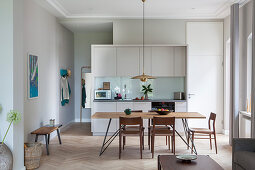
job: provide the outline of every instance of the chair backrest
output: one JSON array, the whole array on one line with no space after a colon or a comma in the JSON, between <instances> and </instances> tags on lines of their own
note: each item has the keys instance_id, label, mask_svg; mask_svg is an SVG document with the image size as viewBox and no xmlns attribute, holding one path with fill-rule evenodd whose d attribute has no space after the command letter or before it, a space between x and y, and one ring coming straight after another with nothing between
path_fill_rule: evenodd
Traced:
<instances>
[{"instance_id":1,"label":"chair backrest","mask_svg":"<svg viewBox=\"0 0 255 170\"><path fill-rule=\"evenodd\" d=\"M215 126L216 118L216 114L212 112L211 113L208 121L209 127L210 130L211 128L211 121L213 124L213 131L215 131Z\"/></svg>"},{"instance_id":2,"label":"chair backrest","mask_svg":"<svg viewBox=\"0 0 255 170\"><path fill-rule=\"evenodd\" d=\"M143 110L133 110L130 112L143 112Z\"/></svg>"},{"instance_id":3,"label":"chair backrest","mask_svg":"<svg viewBox=\"0 0 255 170\"><path fill-rule=\"evenodd\" d=\"M175 117L153 117L153 127L154 129L156 125L166 125L166 126L168 125L172 127L174 130L175 126Z\"/></svg>"},{"instance_id":4,"label":"chair backrest","mask_svg":"<svg viewBox=\"0 0 255 170\"><path fill-rule=\"evenodd\" d=\"M128 117L130 118L125 117L121 117L119 118L120 128L123 124L124 126L127 125L138 125L143 126L143 121L141 117Z\"/></svg>"}]
</instances>

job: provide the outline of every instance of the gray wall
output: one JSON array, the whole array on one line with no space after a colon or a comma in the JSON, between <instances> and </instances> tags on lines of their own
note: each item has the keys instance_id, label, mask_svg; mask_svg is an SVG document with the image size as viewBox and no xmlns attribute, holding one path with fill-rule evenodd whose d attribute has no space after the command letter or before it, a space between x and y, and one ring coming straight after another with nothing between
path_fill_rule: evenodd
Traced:
<instances>
[{"instance_id":1,"label":"gray wall","mask_svg":"<svg viewBox=\"0 0 255 170\"><path fill-rule=\"evenodd\" d=\"M60 67L65 69L70 68L74 73L74 46L73 33L66 29L58 23L56 18L50 14L35 2L30 0L25 0L24 7L24 51L23 49L24 57L24 78L25 76L24 85L24 101L25 125L24 129L25 141L30 141L35 139L29 133L41 126L49 123L49 119L55 118L57 122L63 123L65 125L74 120L74 95L71 96L71 99L69 104L63 107L60 104ZM27 89L28 85L27 76L27 57L28 53L38 55L39 59L39 98L31 100L27 98ZM72 91L74 92L74 75L69 80Z\"/></svg>"},{"instance_id":2,"label":"gray wall","mask_svg":"<svg viewBox=\"0 0 255 170\"><path fill-rule=\"evenodd\" d=\"M94 44L112 44L113 42L113 36L112 32L85 32L83 33L76 33L74 34L75 58L75 105L75 119L76 121L80 121L80 104L81 98L80 100L81 92L80 88L81 82L81 67L84 66L91 66L91 45ZM83 121L89 122L90 120L91 114L91 110L89 109L82 109L82 113L83 117L82 116Z\"/></svg>"}]
</instances>

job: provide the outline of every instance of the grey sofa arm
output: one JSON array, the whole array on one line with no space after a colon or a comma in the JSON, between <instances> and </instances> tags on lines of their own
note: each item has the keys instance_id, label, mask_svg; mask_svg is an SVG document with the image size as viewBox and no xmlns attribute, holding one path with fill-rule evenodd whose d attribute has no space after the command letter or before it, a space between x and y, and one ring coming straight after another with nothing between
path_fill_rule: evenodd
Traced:
<instances>
[{"instance_id":1,"label":"grey sofa arm","mask_svg":"<svg viewBox=\"0 0 255 170\"><path fill-rule=\"evenodd\" d=\"M248 151L255 152L255 139L247 138L234 138L233 141L232 149L233 153L237 151Z\"/></svg>"}]
</instances>

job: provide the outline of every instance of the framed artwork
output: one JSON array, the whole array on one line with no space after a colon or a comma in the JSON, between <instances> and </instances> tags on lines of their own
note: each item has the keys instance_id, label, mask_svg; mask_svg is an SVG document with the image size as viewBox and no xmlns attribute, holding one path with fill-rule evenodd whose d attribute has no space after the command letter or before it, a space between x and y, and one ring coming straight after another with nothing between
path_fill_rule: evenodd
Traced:
<instances>
[{"instance_id":1,"label":"framed artwork","mask_svg":"<svg viewBox=\"0 0 255 170\"><path fill-rule=\"evenodd\" d=\"M38 61L38 56L30 54L28 54L28 98L31 99L38 98L39 96L39 78Z\"/></svg>"}]
</instances>

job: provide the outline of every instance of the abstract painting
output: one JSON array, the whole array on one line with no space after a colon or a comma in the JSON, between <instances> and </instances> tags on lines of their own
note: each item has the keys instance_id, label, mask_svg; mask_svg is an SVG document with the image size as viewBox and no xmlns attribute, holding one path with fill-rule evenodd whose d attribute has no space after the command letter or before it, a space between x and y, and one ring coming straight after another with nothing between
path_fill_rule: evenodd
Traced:
<instances>
[{"instance_id":1,"label":"abstract painting","mask_svg":"<svg viewBox=\"0 0 255 170\"><path fill-rule=\"evenodd\" d=\"M28 57L29 57L28 70L28 80L29 78L28 85L28 95L29 99L37 98L39 95L39 83L38 78L39 80L38 67L38 56L33 55L29 54Z\"/></svg>"}]
</instances>

